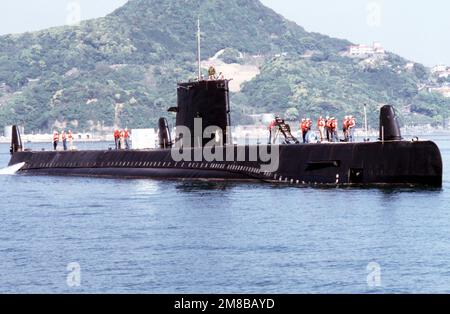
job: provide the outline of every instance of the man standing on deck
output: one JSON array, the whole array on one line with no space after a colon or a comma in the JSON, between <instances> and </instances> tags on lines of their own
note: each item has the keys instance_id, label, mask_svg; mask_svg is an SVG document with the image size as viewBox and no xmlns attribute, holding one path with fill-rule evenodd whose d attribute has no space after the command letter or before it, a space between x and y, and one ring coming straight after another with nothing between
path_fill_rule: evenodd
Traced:
<instances>
[{"instance_id":1,"label":"man standing on deck","mask_svg":"<svg viewBox=\"0 0 450 314\"><path fill-rule=\"evenodd\" d=\"M71 130L68 131L69 148L71 150L73 150L73 135Z\"/></svg>"},{"instance_id":2,"label":"man standing on deck","mask_svg":"<svg viewBox=\"0 0 450 314\"><path fill-rule=\"evenodd\" d=\"M269 145L273 144L272 143L272 138L273 132L277 125L278 116L275 116L275 118L269 125Z\"/></svg>"},{"instance_id":3,"label":"man standing on deck","mask_svg":"<svg viewBox=\"0 0 450 314\"><path fill-rule=\"evenodd\" d=\"M317 124L320 135L320 141L323 142L325 138L325 130L326 122L325 120L321 115L318 120L318 124Z\"/></svg>"},{"instance_id":4,"label":"man standing on deck","mask_svg":"<svg viewBox=\"0 0 450 314\"><path fill-rule=\"evenodd\" d=\"M345 116L344 120L343 121L343 132L345 140L347 143L349 140L349 116Z\"/></svg>"},{"instance_id":5,"label":"man standing on deck","mask_svg":"<svg viewBox=\"0 0 450 314\"><path fill-rule=\"evenodd\" d=\"M119 144L120 137L120 133L118 129L116 128L114 131L115 148L117 151L120 147L120 142Z\"/></svg>"},{"instance_id":6,"label":"man standing on deck","mask_svg":"<svg viewBox=\"0 0 450 314\"><path fill-rule=\"evenodd\" d=\"M329 120L331 120L330 125L331 141L334 142L339 142L338 131L338 122L336 118L333 117Z\"/></svg>"},{"instance_id":7,"label":"man standing on deck","mask_svg":"<svg viewBox=\"0 0 450 314\"><path fill-rule=\"evenodd\" d=\"M125 131L122 129L121 129L119 137L119 149L125 149Z\"/></svg>"},{"instance_id":8,"label":"man standing on deck","mask_svg":"<svg viewBox=\"0 0 450 314\"><path fill-rule=\"evenodd\" d=\"M300 126L300 127L302 134L303 143L306 143L306 135L308 131L307 128L308 128L307 124L307 120L306 119L302 119Z\"/></svg>"},{"instance_id":9,"label":"man standing on deck","mask_svg":"<svg viewBox=\"0 0 450 314\"><path fill-rule=\"evenodd\" d=\"M56 131L54 131L53 138L53 147L56 152L57 148L59 141L59 133Z\"/></svg>"},{"instance_id":10,"label":"man standing on deck","mask_svg":"<svg viewBox=\"0 0 450 314\"><path fill-rule=\"evenodd\" d=\"M126 128L124 132L125 147L127 151L128 150L130 149L129 141L130 135L128 128Z\"/></svg>"},{"instance_id":11,"label":"man standing on deck","mask_svg":"<svg viewBox=\"0 0 450 314\"><path fill-rule=\"evenodd\" d=\"M348 122L348 126L349 140L350 142L354 142L355 140L355 136L356 120L353 116L350 116Z\"/></svg>"},{"instance_id":12,"label":"man standing on deck","mask_svg":"<svg viewBox=\"0 0 450 314\"><path fill-rule=\"evenodd\" d=\"M64 151L67 151L67 137L65 131L63 130L61 134L61 138L63 143L63 147Z\"/></svg>"},{"instance_id":13,"label":"man standing on deck","mask_svg":"<svg viewBox=\"0 0 450 314\"><path fill-rule=\"evenodd\" d=\"M312 119L308 118L306 124L307 129L306 140L307 143L310 143L310 136L309 136L312 129L313 124Z\"/></svg>"},{"instance_id":14,"label":"man standing on deck","mask_svg":"<svg viewBox=\"0 0 450 314\"><path fill-rule=\"evenodd\" d=\"M215 80L216 78L216 72L215 68L211 65L208 70L209 81L210 80Z\"/></svg>"},{"instance_id":15,"label":"man standing on deck","mask_svg":"<svg viewBox=\"0 0 450 314\"><path fill-rule=\"evenodd\" d=\"M329 116L327 116L325 122L326 137L328 142L330 142L331 137L331 133L330 129L331 121Z\"/></svg>"}]
</instances>

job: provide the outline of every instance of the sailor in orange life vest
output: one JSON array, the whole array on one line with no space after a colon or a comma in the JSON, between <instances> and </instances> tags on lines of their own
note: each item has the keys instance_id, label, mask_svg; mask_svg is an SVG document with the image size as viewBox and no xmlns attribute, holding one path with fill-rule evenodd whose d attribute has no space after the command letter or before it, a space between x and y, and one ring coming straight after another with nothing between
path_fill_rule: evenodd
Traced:
<instances>
[{"instance_id":1,"label":"sailor in orange life vest","mask_svg":"<svg viewBox=\"0 0 450 314\"><path fill-rule=\"evenodd\" d=\"M325 131L326 121L321 115L318 120L317 125L320 135L320 141L323 142L325 138Z\"/></svg>"},{"instance_id":2,"label":"sailor in orange life vest","mask_svg":"<svg viewBox=\"0 0 450 314\"><path fill-rule=\"evenodd\" d=\"M336 119L337 118L332 117L329 121L330 121L329 125L331 137L331 141L334 142L339 142L338 131L338 123Z\"/></svg>"},{"instance_id":3,"label":"sailor in orange life vest","mask_svg":"<svg viewBox=\"0 0 450 314\"><path fill-rule=\"evenodd\" d=\"M312 127L313 124L311 119L307 118L309 119L303 119L301 124L301 128L303 140L303 143L310 143L308 133L311 131Z\"/></svg>"},{"instance_id":4,"label":"sailor in orange life vest","mask_svg":"<svg viewBox=\"0 0 450 314\"><path fill-rule=\"evenodd\" d=\"M61 134L61 138L63 143L63 147L64 151L67 151L67 137L65 131L63 130Z\"/></svg>"},{"instance_id":5,"label":"sailor in orange life vest","mask_svg":"<svg viewBox=\"0 0 450 314\"><path fill-rule=\"evenodd\" d=\"M120 140L119 138L120 145L120 149L125 149L125 131L122 129L120 132Z\"/></svg>"},{"instance_id":6,"label":"sailor in orange life vest","mask_svg":"<svg viewBox=\"0 0 450 314\"><path fill-rule=\"evenodd\" d=\"M116 128L114 131L115 148L116 150L120 149L120 133L118 129Z\"/></svg>"},{"instance_id":7,"label":"sailor in orange life vest","mask_svg":"<svg viewBox=\"0 0 450 314\"><path fill-rule=\"evenodd\" d=\"M59 140L59 133L56 131L54 131L53 136L53 147L56 152L57 148Z\"/></svg>"},{"instance_id":8,"label":"sailor in orange life vest","mask_svg":"<svg viewBox=\"0 0 450 314\"><path fill-rule=\"evenodd\" d=\"M129 142L130 134L128 129L127 127L124 131L124 136L125 146L126 150L129 150L130 148Z\"/></svg>"},{"instance_id":9,"label":"sailor in orange life vest","mask_svg":"<svg viewBox=\"0 0 450 314\"><path fill-rule=\"evenodd\" d=\"M310 136L310 132L312 129L313 123L311 119L309 118L307 119L306 120L306 143L310 143L311 141Z\"/></svg>"},{"instance_id":10,"label":"sailor in orange life vest","mask_svg":"<svg viewBox=\"0 0 450 314\"><path fill-rule=\"evenodd\" d=\"M277 125L277 119L279 119L278 116L275 116L275 119L270 123L268 127L269 129L269 143L267 144L271 145L272 143L272 137L273 133L272 133L275 128Z\"/></svg>"},{"instance_id":11,"label":"sailor in orange life vest","mask_svg":"<svg viewBox=\"0 0 450 314\"><path fill-rule=\"evenodd\" d=\"M326 138L329 143L331 138L330 129L330 117L328 116L326 116L325 123Z\"/></svg>"},{"instance_id":12,"label":"sailor in orange life vest","mask_svg":"<svg viewBox=\"0 0 450 314\"><path fill-rule=\"evenodd\" d=\"M343 131L345 142L348 142L349 140L349 116L345 116L343 120Z\"/></svg>"},{"instance_id":13,"label":"sailor in orange life vest","mask_svg":"<svg viewBox=\"0 0 450 314\"><path fill-rule=\"evenodd\" d=\"M355 136L356 120L353 116L349 116L348 125L349 140L350 142L354 142L355 140Z\"/></svg>"},{"instance_id":14,"label":"sailor in orange life vest","mask_svg":"<svg viewBox=\"0 0 450 314\"><path fill-rule=\"evenodd\" d=\"M306 143L307 126L307 121L306 119L302 119L300 125L300 131L301 129L303 143Z\"/></svg>"}]
</instances>

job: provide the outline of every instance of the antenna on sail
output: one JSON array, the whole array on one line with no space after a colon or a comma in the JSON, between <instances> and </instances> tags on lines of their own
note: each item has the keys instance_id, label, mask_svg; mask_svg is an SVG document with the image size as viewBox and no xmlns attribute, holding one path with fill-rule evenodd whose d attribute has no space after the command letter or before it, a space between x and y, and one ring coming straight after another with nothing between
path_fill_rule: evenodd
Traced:
<instances>
[{"instance_id":1,"label":"antenna on sail","mask_svg":"<svg viewBox=\"0 0 450 314\"><path fill-rule=\"evenodd\" d=\"M197 50L198 56L198 81L201 81L202 76L201 75L201 35L200 22L200 18L198 18L198 27L197 36L197 40L198 48L197 46L198 52Z\"/></svg>"}]
</instances>

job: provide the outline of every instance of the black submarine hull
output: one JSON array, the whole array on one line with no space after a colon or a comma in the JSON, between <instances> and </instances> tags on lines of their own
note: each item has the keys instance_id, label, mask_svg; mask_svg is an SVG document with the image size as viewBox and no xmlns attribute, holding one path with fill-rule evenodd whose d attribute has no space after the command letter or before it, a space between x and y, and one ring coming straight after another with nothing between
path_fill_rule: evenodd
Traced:
<instances>
[{"instance_id":1,"label":"black submarine hull","mask_svg":"<svg viewBox=\"0 0 450 314\"><path fill-rule=\"evenodd\" d=\"M261 171L261 166L265 165L258 156L258 161L224 161L210 162L205 160L176 162L172 157L172 149L163 149L144 151L106 151L34 152L29 151L17 152L13 154L9 165L25 163L19 172L20 174L101 177L169 179L202 180L223 180L275 182L297 185L407 185L441 187L443 168L441 154L435 143L427 141L390 141L386 142L308 144L271 146L279 152L279 164L276 171ZM247 157L254 146L239 147L245 150ZM196 149L189 149L193 157Z\"/></svg>"},{"instance_id":2,"label":"black submarine hull","mask_svg":"<svg viewBox=\"0 0 450 314\"><path fill-rule=\"evenodd\" d=\"M176 113L176 135L173 144L170 138L166 120L160 122L160 149L145 151L100 151L40 152L24 151L18 128L14 125L11 146L11 165L25 163L19 172L24 174L136 178L207 180L252 180L300 185L308 184L327 185L409 185L442 186L442 161L440 151L434 143L425 141L403 141L393 107L386 105L380 109L380 137L378 142L349 143L300 144L263 146L241 146L231 145L229 88L227 80L209 81L201 80L178 84L177 90L178 98L177 106L168 110ZM213 159L204 151L210 142L214 142L214 152L227 151L226 159L224 154L215 154ZM183 152L183 158L179 158L170 147L179 147ZM271 155L260 154L264 150ZM267 168L269 162L272 167Z\"/></svg>"}]
</instances>

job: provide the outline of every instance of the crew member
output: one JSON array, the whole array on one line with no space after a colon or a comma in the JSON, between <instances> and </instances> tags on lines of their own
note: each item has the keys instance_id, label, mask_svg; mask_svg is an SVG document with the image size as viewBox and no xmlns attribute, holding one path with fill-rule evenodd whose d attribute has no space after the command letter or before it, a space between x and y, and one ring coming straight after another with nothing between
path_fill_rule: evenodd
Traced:
<instances>
[{"instance_id":1,"label":"crew member","mask_svg":"<svg viewBox=\"0 0 450 314\"><path fill-rule=\"evenodd\" d=\"M214 67L212 66L210 66L208 70L208 74L209 80L215 80L216 78L216 71Z\"/></svg>"},{"instance_id":2,"label":"crew member","mask_svg":"<svg viewBox=\"0 0 450 314\"><path fill-rule=\"evenodd\" d=\"M326 133L327 141L330 142L331 140L331 125L332 121L328 115L326 118L326 124L325 129L326 127Z\"/></svg>"},{"instance_id":3,"label":"crew member","mask_svg":"<svg viewBox=\"0 0 450 314\"><path fill-rule=\"evenodd\" d=\"M337 142L339 141L338 132L338 123L336 119L337 118L332 117L330 120L330 125L331 141L333 142Z\"/></svg>"},{"instance_id":4,"label":"crew member","mask_svg":"<svg viewBox=\"0 0 450 314\"><path fill-rule=\"evenodd\" d=\"M348 124L349 140L350 142L354 142L355 140L355 135L354 137L356 125L356 120L352 115L351 117L350 115Z\"/></svg>"},{"instance_id":5,"label":"crew member","mask_svg":"<svg viewBox=\"0 0 450 314\"><path fill-rule=\"evenodd\" d=\"M318 120L317 126L320 134L320 141L323 142L325 138L325 131L326 121L321 115Z\"/></svg>"},{"instance_id":6,"label":"crew member","mask_svg":"<svg viewBox=\"0 0 450 314\"><path fill-rule=\"evenodd\" d=\"M71 130L69 130L68 133L67 137L69 142L69 149L72 150L73 150L73 135Z\"/></svg>"},{"instance_id":7,"label":"crew member","mask_svg":"<svg viewBox=\"0 0 450 314\"><path fill-rule=\"evenodd\" d=\"M115 148L116 150L120 149L120 133L118 129L115 129L114 132Z\"/></svg>"},{"instance_id":8,"label":"crew member","mask_svg":"<svg viewBox=\"0 0 450 314\"><path fill-rule=\"evenodd\" d=\"M345 116L343 120L343 132L345 140L347 143L349 140L349 116Z\"/></svg>"},{"instance_id":9,"label":"crew member","mask_svg":"<svg viewBox=\"0 0 450 314\"><path fill-rule=\"evenodd\" d=\"M54 131L53 138L53 145L55 152L57 149L57 148L59 141L59 133L56 131Z\"/></svg>"},{"instance_id":10,"label":"crew member","mask_svg":"<svg viewBox=\"0 0 450 314\"><path fill-rule=\"evenodd\" d=\"M63 130L61 134L61 138L63 143L63 147L64 151L67 151L67 136L64 130Z\"/></svg>"},{"instance_id":11,"label":"crew member","mask_svg":"<svg viewBox=\"0 0 450 314\"><path fill-rule=\"evenodd\" d=\"M304 143L308 142L306 141L306 137L308 130L307 121L306 119L302 119L300 126L300 131L301 129L303 142Z\"/></svg>"},{"instance_id":12,"label":"crew member","mask_svg":"<svg viewBox=\"0 0 450 314\"><path fill-rule=\"evenodd\" d=\"M277 124L278 116L275 116L275 119L270 123L268 129L269 127L269 145L272 144L272 134L274 133L272 133L275 128L276 128Z\"/></svg>"},{"instance_id":13,"label":"crew member","mask_svg":"<svg viewBox=\"0 0 450 314\"><path fill-rule=\"evenodd\" d=\"M130 134L128 128L126 128L124 132L125 147L128 151L130 148L129 142Z\"/></svg>"},{"instance_id":14,"label":"crew member","mask_svg":"<svg viewBox=\"0 0 450 314\"><path fill-rule=\"evenodd\" d=\"M309 117L306 121L306 143L310 143L310 136L309 136L312 129L313 122L312 121Z\"/></svg>"},{"instance_id":15,"label":"crew member","mask_svg":"<svg viewBox=\"0 0 450 314\"><path fill-rule=\"evenodd\" d=\"M122 129L119 134L120 134L119 140L120 144L119 150L120 149L125 149L125 131Z\"/></svg>"}]
</instances>

